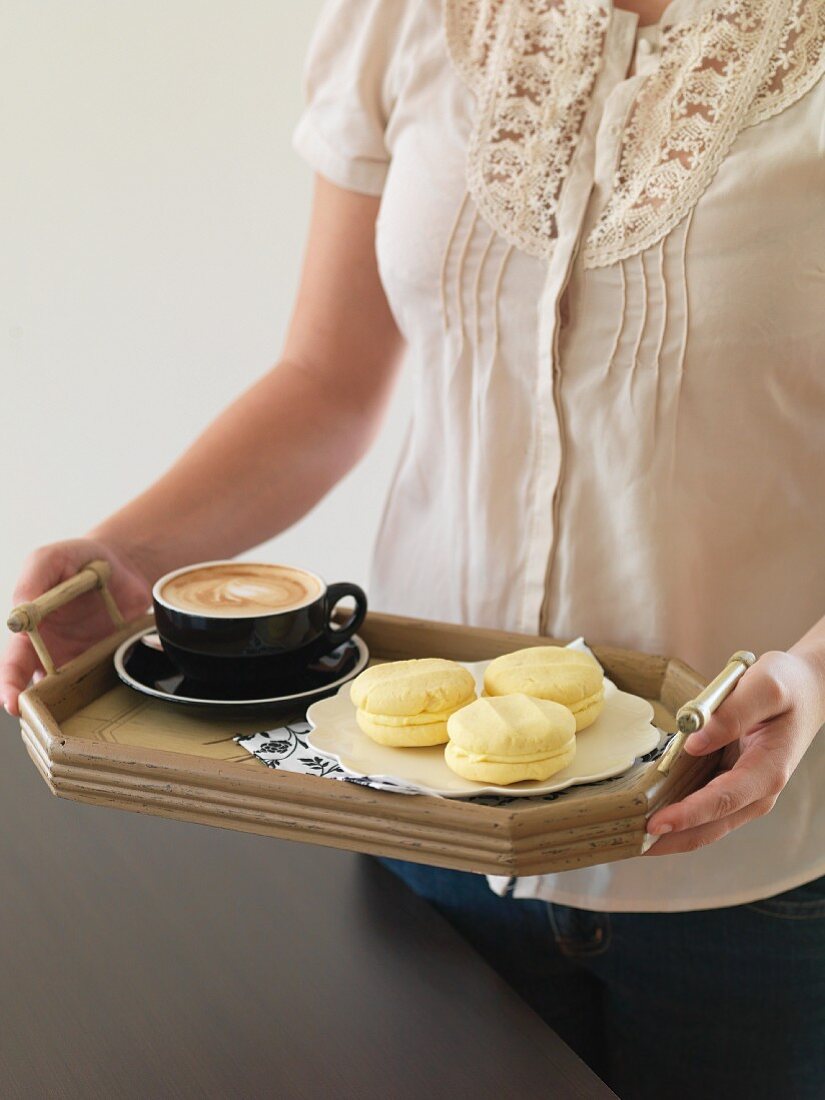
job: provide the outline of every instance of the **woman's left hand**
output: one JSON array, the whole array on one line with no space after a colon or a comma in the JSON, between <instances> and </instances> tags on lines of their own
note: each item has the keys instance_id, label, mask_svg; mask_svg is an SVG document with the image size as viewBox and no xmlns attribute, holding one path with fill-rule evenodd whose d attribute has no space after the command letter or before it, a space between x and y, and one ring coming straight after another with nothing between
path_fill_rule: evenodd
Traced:
<instances>
[{"instance_id":1,"label":"woman's left hand","mask_svg":"<svg viewBox=\"0 0 825 1100\"><path fill-rule=\"evenodd\" d=\"M647 824L648 833L661 836L646 855L657 856L693 851L715 841L749 821L769 813L825 719L825 670L821 656L791 652L765 652L744 675L702 730L688 737L684 749L693 755L706 755L722 748L719 773L703 788L653 814Z\"/></svg>"}]
</instances>

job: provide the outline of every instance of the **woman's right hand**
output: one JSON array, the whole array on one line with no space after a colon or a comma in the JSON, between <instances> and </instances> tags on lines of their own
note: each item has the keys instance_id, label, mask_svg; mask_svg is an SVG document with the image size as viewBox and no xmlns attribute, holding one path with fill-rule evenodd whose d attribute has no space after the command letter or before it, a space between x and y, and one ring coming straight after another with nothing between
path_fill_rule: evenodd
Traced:
<instances>
[{"instance_id":1,"label":"woman's right hand","mask_svg":"<svg viewBox=\"0 0 825 1100\"><path fill-rule=\"evenodd\" d=\"M89 561L105 559L112 567L109 589L122 614L127 621L144 612L151 603L151 570L139 561L139 556L105 541L86 538L57 542L38 549L25 562L13 595L15 605L31 600L78 573ZM91 591L53 612L41 623L40 632L56 664L60 666L112 632L113 624L98 591ZM42 667L27 634L12 635L0 659L0 700L10 714L19 715L18 696Z\"/></svg>"}]
</instances>

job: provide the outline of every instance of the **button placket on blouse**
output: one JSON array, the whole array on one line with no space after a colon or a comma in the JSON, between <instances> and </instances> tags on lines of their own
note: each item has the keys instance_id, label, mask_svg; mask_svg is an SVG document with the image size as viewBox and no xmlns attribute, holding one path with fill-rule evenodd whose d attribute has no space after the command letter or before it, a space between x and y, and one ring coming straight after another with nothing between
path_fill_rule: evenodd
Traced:
<instances>
[{"instance_id":1,"label":"button placket on blouse","mask_svg":"<svg viewBox=\"0 0 825 1100\"><path fill-rule=\"evenodd\" d=\"M592 223L590 209L593 205L594 191L599 180L612 177L612 168L606 174L604 166L599 170L607 151L613 164L618 157L620 138L629 102L616 102L616 88L633 82L621 79L627 72L635 46L635 35L638 15L615 8L605 43L604 64L598 80L606 90L591 96L591 110L602 110L601 118L591 118L589 126L583 126L583 140L589 129L592 148L590 152L589 197L580 215L575 235L568 234L572 241L563 276L554 280L555 294L547 297L545 309L552 308L555 315L550 345L550 365L552 380L552 397L559 439L559 463L552 503L552 535L544 570L544 587L539 613L539 631L547 633L550 610L548 604L549 582L559 538L559 520L565 476L566 449L565 444L564 410L560 390L563 372L560 360L560 331L569 321L569 305L565 296L575 261ZM605 192L599 206L607 199ZM551 308L550 297L555 300Z\"/></svg>"},{"instance_id":2,"label":"button placket on blouse","mask_svg":"<svg viewBox=\"0 0 825 1100\"><path fill-rule=\"evenodd\" d=\"M640 38L637 45L634 61L634 75L639 75L643 76L653 71L658 67L660 54L658 48L655 48L653 42L648 38Z\"/></svg>"},{"instance_id":3,"label":"button placket on blouse","mask_svg":"<svg viewBox=\"0 0 825 1100\"><path fill-rule=\"evenodd\" d=\"M601 116L596 123L594 139L591 194L581 223L578 240L579 246L584 242L607 201L621 151L622 139L630 110L638 88L644 77L644 72L627 75L635 56L638 62L640 48L647 73L659 65L659 50L646 39L636 37L638 18L635 14L619 9L614 9L610 31L605 47L605 61L602 79L613 81L604 97Z\"/></svg>"}]
</instances>

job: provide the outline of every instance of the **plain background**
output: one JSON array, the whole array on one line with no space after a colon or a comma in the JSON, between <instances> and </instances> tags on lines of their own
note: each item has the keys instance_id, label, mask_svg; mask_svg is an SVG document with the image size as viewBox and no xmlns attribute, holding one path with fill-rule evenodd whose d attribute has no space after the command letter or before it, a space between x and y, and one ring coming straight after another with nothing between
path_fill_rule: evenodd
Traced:
<instances>
[{"instance_id":1,"label":"plain background","mask_svg":"<svg viewBox=\"0 0 825 1100\"><path fill-rule=\"evenodd\" d=\"M311 171L291 149L291 134L302 107L302 64L322 0L209 0L5 0L0 17L0 130L4 168L0 176L0 338L2 342L2 400L6 430L0 550L0 594L7 609L18 569L29 549L58 538L79 536L160 474L218 411L278 360L300 268L311 193ZM305 520L249 556L302 565L332 580L367 582L372 543L406 419L408 378L402 377L381 436L366 459Z\"/></svg>"}]
</instances>

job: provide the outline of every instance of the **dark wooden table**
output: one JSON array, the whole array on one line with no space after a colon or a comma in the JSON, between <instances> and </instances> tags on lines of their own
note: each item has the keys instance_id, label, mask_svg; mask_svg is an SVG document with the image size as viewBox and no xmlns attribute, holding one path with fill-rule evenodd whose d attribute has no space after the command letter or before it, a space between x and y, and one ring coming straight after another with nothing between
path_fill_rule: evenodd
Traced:
<instances>
[{"instance_id":1,"label":"dark wooden table","mask_svg":"<svg viewBox=\"0 0 825 1100\"><path fill-rule=\"evenodd\" d=\"M428 1097L585 1097L591 1100L614 1095L431 909L373 861L354 855L53 799L27 757L15 722L3 714L0 724L0 1092L4 1100L51 1098L277 1098L396 1099Z\"/></svg>"}]
</instances>

